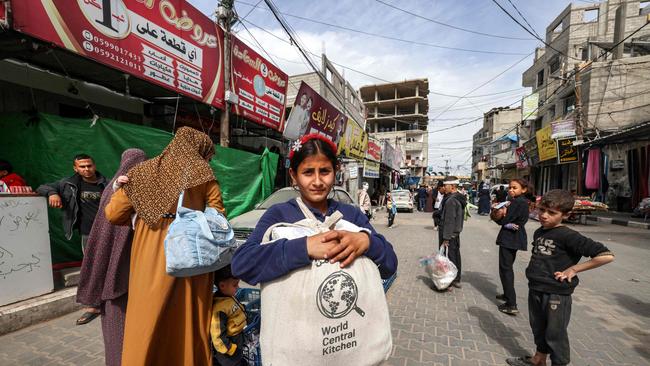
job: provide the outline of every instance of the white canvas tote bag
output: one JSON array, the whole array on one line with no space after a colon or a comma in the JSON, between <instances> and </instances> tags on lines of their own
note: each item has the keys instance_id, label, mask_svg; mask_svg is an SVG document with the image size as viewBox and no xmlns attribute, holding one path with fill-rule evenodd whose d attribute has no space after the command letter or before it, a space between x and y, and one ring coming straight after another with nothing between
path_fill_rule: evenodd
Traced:
<instances>
[{"instance_id":1,"label":"white canvas tote bag","mask_svg":"<svg viewBox=\"0 0 650 366\"><path fill-rule=\"evenodd\" d=\"M377 365L388 358L392 349L392 341L388 308L377 265L371 259L361 256L351 266L341 269L339 263L330 264L327 260L314 260L311 265L295 270L285 276L261 285L261 327L260 340L263 365L274 366L311 365L353 366ZM265 234L264 243L282 238L293 239L328 231L332 229L357 232L366 230L342 219L342 214L338 211L326 218L325 222L320 223L298 197L297 202L306 218L294 224L277 224L270 227Z\"/></svg>"}]
</instances>

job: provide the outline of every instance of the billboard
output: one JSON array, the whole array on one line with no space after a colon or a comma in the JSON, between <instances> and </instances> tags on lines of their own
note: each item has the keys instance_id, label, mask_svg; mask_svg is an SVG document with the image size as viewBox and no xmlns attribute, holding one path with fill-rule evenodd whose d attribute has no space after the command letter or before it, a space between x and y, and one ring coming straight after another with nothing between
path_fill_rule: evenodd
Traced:
<instances>
[{"instance_id":1,"label":"billboard","mask_svg":"<svg viewBox=\"0 0 650 366\"><path fill-rule=\"evenodd\" d=\"M558 164L561 164L578 162L578 148L573 145L575 138L566 138L557 140L557 160Z\"/></svg>"},{"instance_id":2,"label":"billboard","mask_svg":"<svg viewBox=\"0 0 650 366\"><path fill-rule=\"evenodd\" d=\"M382 150L382 157L381 162L385 165L394 170L398 170L399 172L402 162L402 151L398 148L394 148L391 144L384 140L384 144Z\"/></svg>"},{"instance_id":3,"label":"billboard","mask_svg":"<svg viewBox=\"0 0 650 366\"><path fill-rule=\"evenodd\" d=\"M288 81L288 75L260 55L236 37L232 35L232 63L231 88L238 97L238 103L232 106L234 113L263 126L282 131L284 122L285 104Z\"/></svg>"},{"instance_id":4,"label":"billboard","mask_svg":"<svg viewBox=\"0 0 650 366\"><path fill-rule=\"evenodd\" d=\"M536 137L538 153L539 157L539 161L543 161L555 158L557 154L555 142L551 137L552 132L552 128L550 124L545 127L541 129L536 132Z\"/></svg>"},{"instance_id":5,"label":"billboard","mask_svg":"<svg viewBox=\"0 0 650 366\"><path fill-rule=\"evenodd\" d=\"M366 154L366 159L379 162L381 159L381 145L379 141L379 140L369 137L368 140L368 146Z\"/></svg>"},{"instance_id":6,"label":"billboard","mask_svg":"<svg viewBox=\"0 0 650 366\"><path fill-rule=\"evenodd\" d=\"M285 124L283 135L288 139L295 140L306 134L313 133L319 133L326 136L331 140L336 143L343 132L347 117L310 87L303 80L296 96L294 105L290 114Z\"/></svg>"},{"instance_id":7,"label":"billboard","mask_svg":"<svg viewBox=\"0 0 650 366\"><path fill-rule=\"evenodd\" d=\"M537 114L539 107L539 97L538 93L534 93L530 95L523 98L522 103L522 120L533 120L537 118Z\"/></svg>"},{"instance_id":8,"label":"billboard","mask_svg":"<svg viewBox=\"0 0 650 366\"><path fill-rule=\"evenodd\" d=\"M363 177L368 178L379 178L380 174L380 164L381 163L368 160L364 160L363 173Z\"/></svg>"},{"instance_id":9,"label":"billboard","mask_svg":"<svg viewBox=\"0 0 650 366\"><path fill-rule=\"evenodd\" d=\"M365 157L368 145L368 136L358 123L350 118L348 118L344 129L344 133L339 137L337 155L343 155L351 158L355 158L361 160Z\"/></svg>"},{"instance_id":10,"label":"billboard","mask_svg":"<svg viewBox=\"0 0 650 366\"><path fill-rule=\"evenodd\" d=\"M116 0L22 0L12 1L13 25L16 30L51 43L83 56L218 108L224 108L223 61L223 32L214 22L184 0L134 0L130 1Z\"/></svg>"},{"instance_id":11,"label":"billboard","mask_svg":"<svg viewBox=\"0 0 650 366\"><path fill-rule=\"evenodd\" d=\"M552 132L550 137L554 139L562 138L571 137L576 135L576 125L573 119L563 120L551 123L551 128Z\"/></svg>"}]
</instances>

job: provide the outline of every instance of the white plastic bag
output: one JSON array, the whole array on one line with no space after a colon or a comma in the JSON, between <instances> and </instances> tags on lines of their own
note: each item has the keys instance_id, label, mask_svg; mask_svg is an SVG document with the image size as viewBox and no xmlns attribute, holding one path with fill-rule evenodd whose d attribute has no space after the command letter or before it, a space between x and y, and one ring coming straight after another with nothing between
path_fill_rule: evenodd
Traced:
<instances>
[{"instance_id":1,"label":"white plastic bag","mask_svg":"<svg viewBox=\"0 0 650 366\"><path fill-rule=\"evenodd\" d=\"M434 255L426 257L420 259L420 264L424 266L426 272L429 276L438 290L444 290L453 282L457 275L457 267L449 259L447 255L447 247L443 245L440 248L438 253Z\"/></svg>"}]
</instances>

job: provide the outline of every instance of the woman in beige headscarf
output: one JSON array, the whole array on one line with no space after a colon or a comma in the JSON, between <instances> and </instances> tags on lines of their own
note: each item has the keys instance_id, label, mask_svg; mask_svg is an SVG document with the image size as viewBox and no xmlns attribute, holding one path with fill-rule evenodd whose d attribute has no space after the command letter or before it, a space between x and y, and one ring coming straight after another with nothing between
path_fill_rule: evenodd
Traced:
<instances>
[{"instance_id":1,"label":"woman in beige headscarf","mask_svg":"<svg viewBox=\"0 0 650 366\"><path fill-rule=\"evenodd\" d=\"M132 214L137 214L135 224L130 266L129 295L126 314L122 366L159 365L183 365L202 366L211 364L211 359L209 330L213 280L212 273L183 278L166 275L164 241L169 226L172 222L180 192L185 191L183 206L199 210L209 206L224 212L220 189L208 162L214 154L214 146L208 135L184 126L178 130L174 138L161 154L134 167L128 174L128 184L114 193L105 210L106 216L113 224L130 225Z\"/></svg>"}]
</instances>

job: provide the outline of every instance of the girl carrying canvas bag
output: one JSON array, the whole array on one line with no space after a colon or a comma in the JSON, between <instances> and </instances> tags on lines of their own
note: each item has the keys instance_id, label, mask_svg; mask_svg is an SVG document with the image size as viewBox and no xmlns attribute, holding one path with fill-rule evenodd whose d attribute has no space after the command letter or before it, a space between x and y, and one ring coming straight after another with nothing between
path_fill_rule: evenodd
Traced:
<instances>
[{"instance_id":1,"label":"girl carrying canvas bag","mask_svg":"<svg viewBox=\"0 0 650 366\"><path fill-rule=\"evenodd\" d=\"M307 135L296 143L290 155L291 165L290 173L300 194L300 198L272 206L263 216L247 241L234 255L232 264L233 274L250 284L262 283L262 320L261 333L262 361L264 365L378 365L389 356L392 346L388 310L380 279L389 277L396 272L397 259L391 245L370 225L366 216L358 207L341 203L327 198L333 187L337 164L335 146L322 135Z\"/></svg>"}]
</instances>

